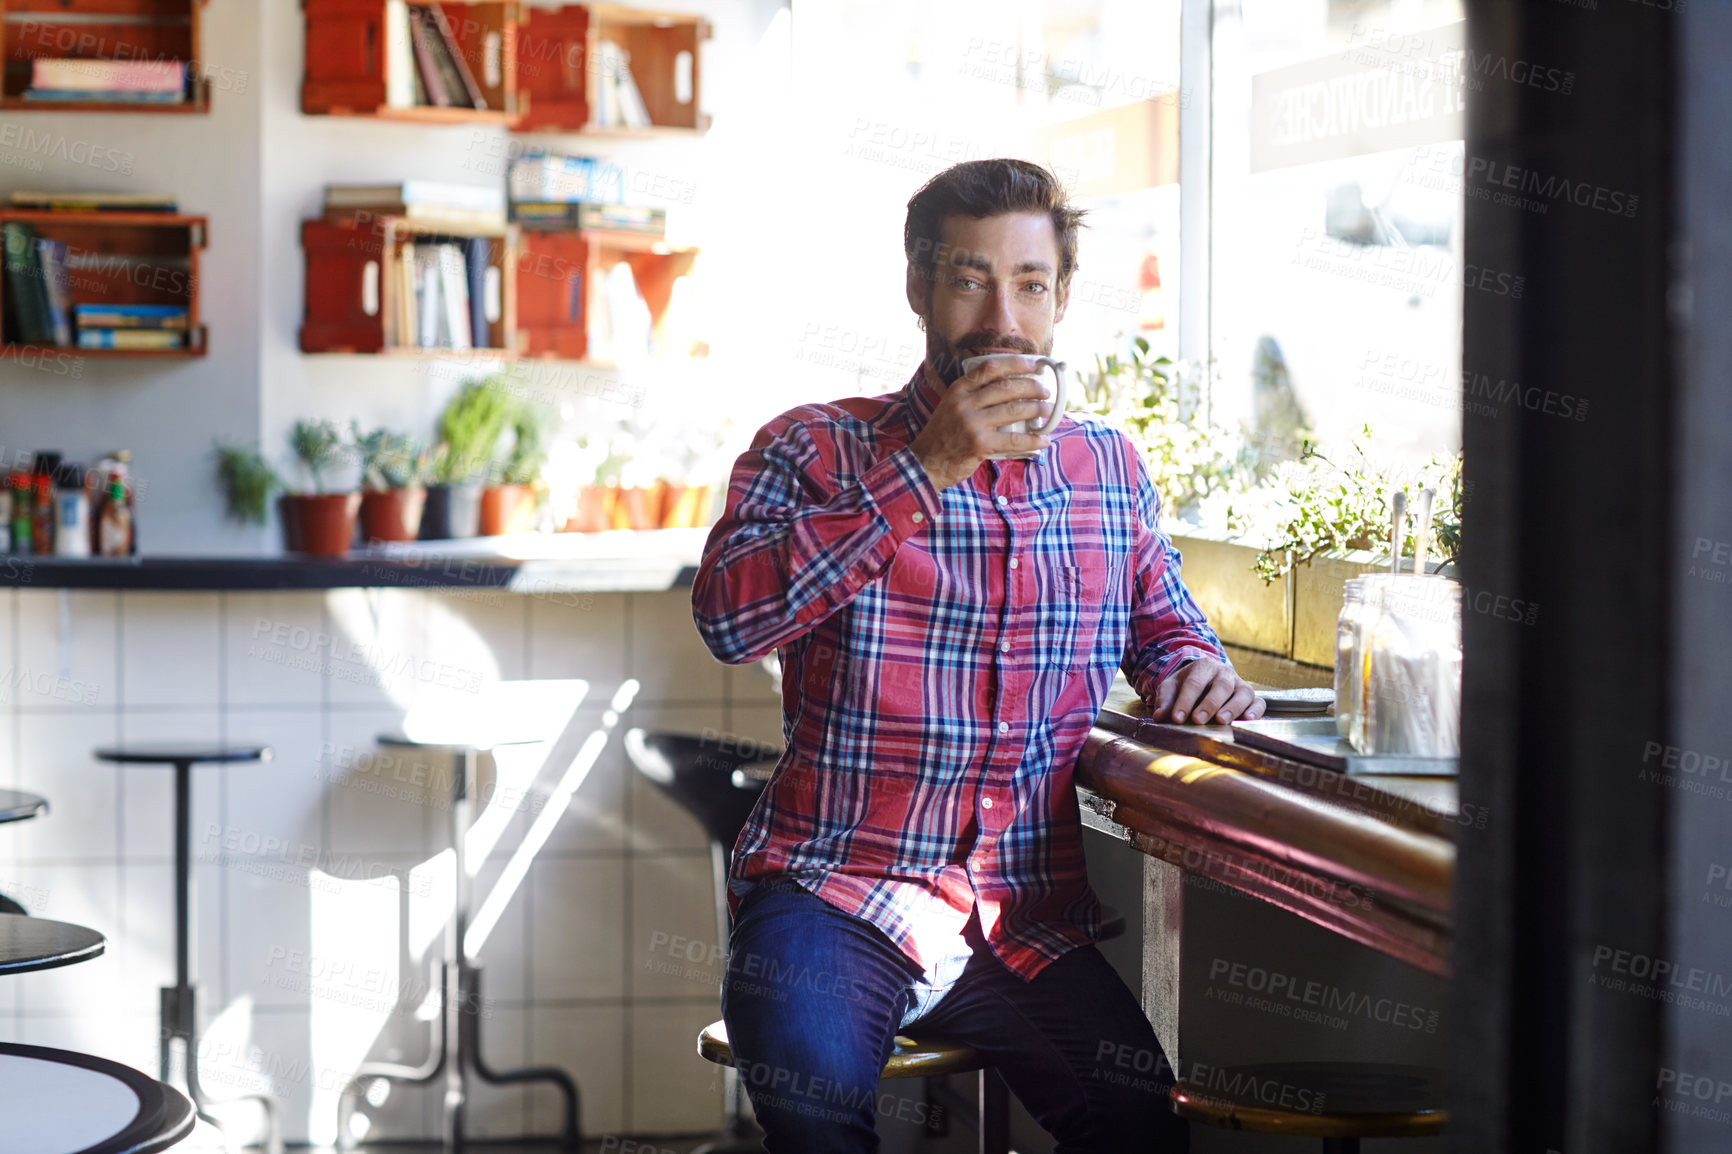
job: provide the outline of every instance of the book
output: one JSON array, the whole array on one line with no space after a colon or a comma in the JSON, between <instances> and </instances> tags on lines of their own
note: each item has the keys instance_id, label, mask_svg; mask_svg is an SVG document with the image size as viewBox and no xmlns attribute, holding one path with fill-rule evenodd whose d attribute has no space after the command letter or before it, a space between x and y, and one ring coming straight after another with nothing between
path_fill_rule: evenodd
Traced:
<instances>
[{"instance_id":1,"label":"book","mask_svg":"<svg viewBox=\"0 0 1732 1154\"><path fill-rule=\"evenodd\" d=\"M511 219L524 228L533 231L567 231L571 230L625 232L660 238L666 234L666 210L639 206L565 203L515 202L511 205Z\"/></svg>"},{"instance_id":2,"label":"book","mask_svg":"<svg viewBox=\"0 0 1732 1154\"><path fill-rule=\"evenodd\" d=\"M451 99L445 88L432 43L437 37L427 26L421 15L421 9L415 8L409 12L411 43L417 71L425 90L428 105L444 107L451 105Z\"/></svg>"},{"instance_id":3,"label":"book","mask_svg":"<svg viewBox=\"0 0 1732 1154\"><path fill-rule=\"evenodd\" d=\"M73 306L73 317L78 327L186 330L189 324L189 308L176 305L129 304L79 304Z\"/></svg>"},{"instance_id":4,"label":"book","mask_svg":"<svg viewBox=\"0 0 1732 1154\"><path fill-rule=\"evenodd\" d=\"M487 317L486 285L491 249L491 242L485 237L468 238L465 247L464 256L470 315L470 327L473 344L478 347L489 347L489 323Z\"/></svg>"},{"instance_id":5,"label":"book","mask_svg":"<svg viewBox=\"0 0 1732 1154\"><path fill-rule=\"evenodd\" d=\"M428 17L437 30L445 51L452 63L460 85L471 107L484 110L488 107L482 90L453 32L449 21L440 3L435 2L428 5Z\"/></svg>"},{"instance_id":6,"label":"book","mask_svg":"<svg viewBox=\"0 0 1732 1154\"><path fill-rule=\"evenodd\" d=\"M39 237L35 242L45 291L47 329L53 344L59 347L70 347L73 342L73 329L70 317L70 286L66 267L67 245L60 241Z\"/></svg>"},{"instance_id":7,"label":"book","mask_svg":"<svg viewBox=\"0 0 1732 1154\"><path fill-rule=\"evenodd\" d=\"M0 237L3 241L6 279L5 296L10 305L15 324L13 339L24 344L47 344L52 342L52 330L47 318L47 300L37 248L35 230L23 222L7 221L0 225Z\"/></svg>"},{"instance_id":8,"label":"book","mask_svg":"<svg viewBox=\"0 0 1732 1154\"><path fill-rule=\"evenodd\" d=\"M398 248L396 268L396 339L394 347L410 348L419 346L416 246L410 241Z\"/></svg>"},{"instance_id":9,"label":"book","mask_svg":"<svg viewBox=\"0 0 1732 1154\"><path fill-rule=\"evenodd\" d=\"M440 84L447 97L446 103L451 107L466 108L474 106L453 52L453 42L447 36L448 28L442 29L431 8L420 8L420 12L425 29L424 39L434 66L438 72Z\"/></svg>"},{"instance_id":10,"label":"book","mask_svg":"<svg viewBox=\"0 0 1732 1154\"><path fill-rule=\"evenodd\" d=\"M127 349L142 350L175 349L185 346L185 334L179 331L155 329L99 328L79 329L77 337L77 347L85 349Z\"/></svg>"},{"instance_id":11,"label":"book","mask_svg":"<svg viewBox=\"0 0 1732 1154\"><path fill-rule=\"evenodd\" d=\"M418 308L417 329L417 346L423 348L440 348L441 335L440 330L439 286L440 280L436 247L420 246L415 250L417 304Z\"/></svg>"},{"instance_id":12,"label":"book","mask_svg":"<svg viewBox=\"0 0 1732 1154\"><path fill-rule=\"evenodd\" d=\"M436 249L440 279L440 297L443 314L441 320L446 339L439 346L460 350L467 350L473 347L467 275L463 250L453 244L439 244Z\"/></svg>"},{"instance_id":13,"label":"book","mask_svg":"<svg viewBox=\"0 0 1732 1154\"><path fill-rule=\"evenodd\" d=\"M325 208L371 208L384 204L441 206L450 208L503 212L505 207L504 191L496 186L462 185L431 181L407 180L402 182L379 184L326 184L325 189Z\"/></svg>"},{"instance_id":14,"label":"book","mask_svg":"<svg viewBox=\"0 0 1732 1154\"><path fill-rule=\"evenodd\" d=\"M406 0L386 0L384 13L386 102L388 107L410 107L418 103L415 93L415 70L409 11Z\"/></svg>"},{"instance_id":15,"label":"book","mask_svg":"<svg viewBox=\"0 0 1732 1154\"><path fill-rule=\"evenodd\" d=\"M642 128L649 127L653 124L631 70L629 53L614 45L615 67L613 81L618 90L617 103L622 121L627 127Z\"/></svg>"},{"instance_id":16,"label":"book","mask_svg":"<svg viewBox=\"0 0 1732 1154\"><path fill-rule=\"evenodd\" d=\"M31 60L31 90L99 93L109 96L119 93L185 95L187 68L185 61L171 60L35 58Z\"/></svg>"},{"instance_id":17,"label":"book","mask_svg":"<svg viewBox=\"0 0 1732 1154\"><path fill-rule=\"evenodd\" d=\"M71 89L48 89L30 88L23 93L23 98L28 102L61 102L139 104L172 104L184 102L185 97L183 92L149 92Z\"/></svg>"},{"instance_id":18,"label":"book","mask_svg":"<svg viewBox=\"0 0 1732 1154\"><path fill-rule=\"evenodd\" d=\"M178 208L177 200L165 195L141 193L45 192L12 192L8 201L14 207L36 210L69 211L110 211L175 213Z\"/></svg>"},{"instance_id":19,"label":"book","mask_svg":"<svg viewBox=\"0 0 1732 1154\"><path fill-rule=\"evenodd\" d=\"M508 176L510 199L531 202L565 202L618 203L624 199L624 170L618 166L596 158L564 155L538 151L518 158L512 162Z\"/></svg>"}]
</instances>

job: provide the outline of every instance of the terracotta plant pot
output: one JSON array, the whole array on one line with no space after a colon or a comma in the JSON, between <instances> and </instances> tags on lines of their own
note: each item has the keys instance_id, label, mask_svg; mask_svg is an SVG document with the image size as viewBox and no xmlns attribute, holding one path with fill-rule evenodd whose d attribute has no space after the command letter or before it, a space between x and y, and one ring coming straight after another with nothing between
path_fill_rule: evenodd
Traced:
<instances>
[{"instance_id":1,"label":"terracotta plant pot","mask_svg":"<svg viewBox=\"0 0 1732 1154\"><path fill-rule=\"evenodd\" d=\"M487 487L481 494L479 517L479 533L484 536L533 530L537 501L533 487L526 484L505 484Z\"/></svg>"},{"instance_id":2,"label":"terracotta plant pot","mask_svg":"<svg viewBox=\"0 0 1732 1154\"><path fill-rule=\"evenodd\" d=\"M330 494L309 494L289 495L286 500L293 509L291 516L296 524L295 536L296 540L295 550L314 556L339 557L346 554L353 539L361 498L360 492Z\"/></svg>"},{"instance_id":3,"label":"terracotta plant pot","mask_svg":"<svg viewBox=\"0 0 1732 1154\"><path fill-rule=\"evenodd\" d=\"M603 531L611 528L613 507L616 490L610 486L590 485L578 489L576 509L560 531L567 532L588 532Z\"/></svg>"},{"instance_id":4,"label":"terracotta plant pot","mask_svg":"<svg viewBox=\"0 0 1732 1154\"><path fill-rule=\"evenodd\" d=\"M678 486L669 484L664 497L661 528L682 528L699 527L706 523L708 513L710 490L709 486Z\"/></svg>"},{"instance_id":5,"label":"terracotta plant pot","mask_svg":"<svg viewBox=\"0 0 1732 1154\"><path fill-rule=\"evenodd\" d=\"M621 487L617 490L612 518L612 526L617 529L646 530L660 528L662 520L662 504L667 484L658 481L651 487Z\"/></svg>"},{"instance_id":6,"label":"terracotta plant pot","mask_svg":"<svg viewBox=\"0 0 1732 1154\"><path fill-rule=\"evenodd\" d=\"M480 486L471 484L458 485L431 485L427 487L425 504L418 535L418 540L437 540L477 536L479 526Z\"/></svg>"},{"instance_id":7,"label":"terracotta plant pot","mask_svg":"<svg viewBox=\"0 0 1732 1154\"><path fill-rule=\"evenodd\" d=\"M418 486L408 488L379 490L369 489L363 491L360 509L361 536L367 543L412 541L417 539L427 491Z\"/></svg>"}]
</instances>

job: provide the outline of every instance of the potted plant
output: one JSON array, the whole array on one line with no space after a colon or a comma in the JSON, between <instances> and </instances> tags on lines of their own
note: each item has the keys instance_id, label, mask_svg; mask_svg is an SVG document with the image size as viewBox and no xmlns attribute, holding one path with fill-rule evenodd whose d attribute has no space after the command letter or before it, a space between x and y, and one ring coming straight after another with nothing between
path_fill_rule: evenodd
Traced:
<instances>
[{"instance_id":1,"label":"potted plant","mask_svg":"<svg viewBox=\"0 0 1732 1154\"><path fill-rule=\"evenodd\" d=\"M271 495L282 487L281 480L257 448L218 444L215 451L218 482L224 497L226 516L239 522L264 525Z\"/></svg>"},{"instance_id":2,"label":"potted plant","mask_svg":"<svg viewBox=\"0 0 1732 1154\"><path fill-rule=\"evenodd\" d=\"M411 541L417 538L427 491L420 484L428 456L418 448L410 436L379 429L363 435L355 422L351 424L352 439L360 458L362 487L360 518L363 539L369 543Z\"/></svg>"},{"instance_id":3,"label":"potted plant","mask_svg":"<svg viewBox=\"0 0 1732 1154\"><path fill-rule=\"evenodd\" d=\"M360 498L359 491L326 492L326 474L340 462L344 454L343 438L336 425L329 420L309 421L296 421L290 433L291 448L308 482L308 489L288 492L280 499L279 506L283 516L286 549L334 558L346 553L353 537Z\"/></svg>"},{"instance_id":4,"label":"potted plant","mask_svg":"<svg viewBox=\"0 0 1732 1154\"><path fill-rule=\"evenodd\" d=\"M511 416L511 399L495 377L467 382L454 395L439 418L437 442L431 458L430 477L419 535L422 540L475 536L479 528L480 478L492 461L497 442Z\"/></svg>"},{"instance_id":5,"label":"potted plant","mask_svg":"<svg viewBox=\"0 0 1732 1154\"><path fill-rule=\"evenodd\" d=\"M550 417L543 407L528 403L515 405L511 423L513 437L512 448L503 463L496 471L496 481L481 492L480 533L486 536L532 529L540 494L541 472L548 459L547 445Z\"/></svg>"}]
</instances>

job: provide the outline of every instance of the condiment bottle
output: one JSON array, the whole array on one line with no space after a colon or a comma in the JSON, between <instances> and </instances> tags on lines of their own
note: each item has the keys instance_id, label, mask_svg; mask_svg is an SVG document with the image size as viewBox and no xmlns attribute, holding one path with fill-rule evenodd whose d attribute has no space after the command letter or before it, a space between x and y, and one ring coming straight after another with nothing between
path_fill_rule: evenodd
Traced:
<instances>
[{"instance_id":1,"label":"condiment bottle","mask_svg":"<svg viewBox=\"0 0 1732 1154\"><path fill-rule=\"evenodd\" d=\"M52 477L39 473L33 477L35 498L31 513L32 533L32 551L38 555L52 555L54 550L55 508Z\"/></svg>"},{"instance_id":2,"label":"condiment bottle","mask_svg":"<svg viewBox=\"0 0 1732 1154\"><path fill-rule=\"evenodd\" d=\"M106 557L125 556L130 553L132 534L132 519L126 503L124 485L118 478L110 483L108 498L103 506L99 526L99 554Z\"/></svg>"},{"instance_id":3,"label":"condiment bottle","mask_svg":"<svg viewBox=\"0 0 1732 1154\"><path fill-rule=\"evenodd\" d=\"M55 549L56 555L77 557L90 556L90 544L89 501L85 490L84 470L76 464L63 464L60 469L55 496L56 518Z\"/></svg>"},{"instance_id":4,"label":"condiment bottle","mask_svg":"<svg viewBox=\"0 0 1732 1154\"><path fill-rule=\"evenodd\" d=\"M9 477L13 491L12 504L12 542L13 552L27 555L32 552L33 531L31 513L31 495L29 485L29 474L15 470Z\"/></svg>"}]
</instances>

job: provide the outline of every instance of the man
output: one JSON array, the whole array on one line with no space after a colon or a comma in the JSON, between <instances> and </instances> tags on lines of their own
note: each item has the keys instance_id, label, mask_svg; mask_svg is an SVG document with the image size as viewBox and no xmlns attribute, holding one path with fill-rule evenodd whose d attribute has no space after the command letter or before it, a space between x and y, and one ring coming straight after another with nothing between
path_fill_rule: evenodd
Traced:
<instances>
[{"instance_id":1,"label":"man","mask_svg":"<svg viewBox=\"0 0 1732 1154\"><path fill-rule=\"evenodd\" d=\"M1165 1106L1171 1071L1136 1000L1094 948L1100 907L1086 880L1072 770L1119 666L1162 718L1192 724L1260 716L1264 705L1238 676L1178 578L1178 555L1157 528L1158 501L1133 444L1105 423L1063 420L1050 437L998 431L1000 426L1047 414L1027 359L993 361L964 374L960 361L980 353L1047 354L1065 307L1080 218L1049 171L1018 160L964 162L936 176L910 200L905 233L908 302L926 331L926 359L900 393L798 407L766 425L734 470L725 514L710 535L694 590L694 618L712 653L734 664L781 652L787 750L737 844L729 884L735 919L722 1007L736 1061L772 1153L875 1150L875 1118L924 1114L877 1084L899 1029L965 1042L984 1053L1062 1151L1184 1150L1187 1133ZM1157 1076L1128 1078L1116 1055ZM1031 451L1034 459L989 459L989 454Z\"/></svg>"}]
</instances>

